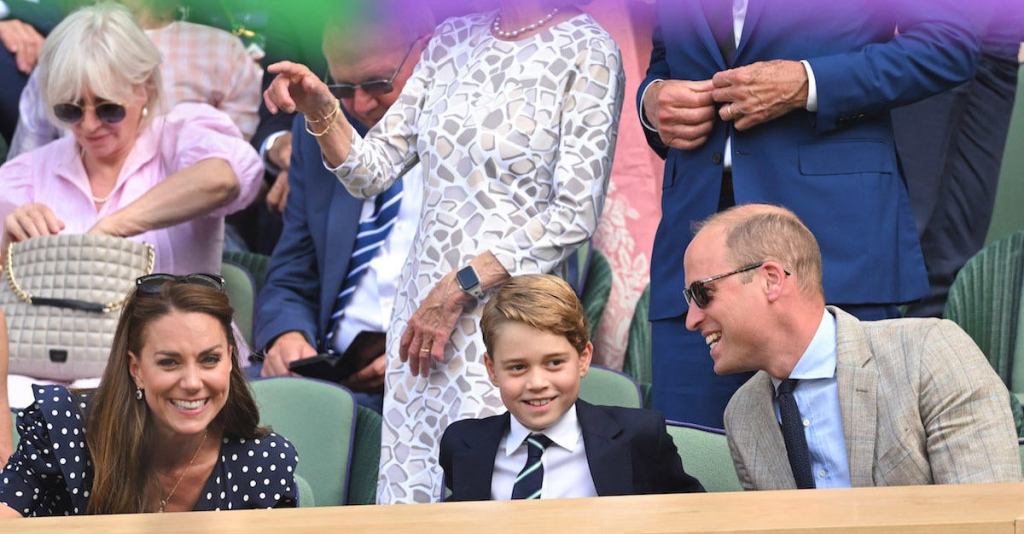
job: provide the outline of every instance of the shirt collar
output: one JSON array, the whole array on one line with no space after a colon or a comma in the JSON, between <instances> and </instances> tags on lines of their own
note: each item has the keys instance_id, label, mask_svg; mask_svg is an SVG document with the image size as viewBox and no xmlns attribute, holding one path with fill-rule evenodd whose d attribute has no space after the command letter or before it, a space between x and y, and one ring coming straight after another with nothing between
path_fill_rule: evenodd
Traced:
<instances>
[{"instance_id":1,"label":"shirt collar","mask_svg":"<svg viewBox=\"0 0 1024 534\"><path fill-rule=\"evenodd\" d=\"M573 453L579 443L582 436L582 431L578 421L575 403L570 408L557 422L541 432L559 446ZM510 416L510 426L505 443L505 456L511 456L523 443L530 434L535 432L522 425L514 416Z\"/></svg>"},{"instance_id":2,"label":"shirt collar","mask_svg":"<svg viewBox=\"0 0 1024 534\"><path fill-rule=\"evenodd\" d=\"M809 345L791 372L788 378L805 380L833 378L835 374L837 357L836 330L836 319L824 308L821 321ZM777 389L782 380L772 377L772 383Z\"/></svg>"}]
</instances>

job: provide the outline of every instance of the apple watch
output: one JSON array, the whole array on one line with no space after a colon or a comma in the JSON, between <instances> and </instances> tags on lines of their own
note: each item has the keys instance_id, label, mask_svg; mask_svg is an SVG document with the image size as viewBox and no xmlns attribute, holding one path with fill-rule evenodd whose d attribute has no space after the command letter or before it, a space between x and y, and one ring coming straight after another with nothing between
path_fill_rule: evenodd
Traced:
<instances>
[{"instance_id":1,"label":"apple watch","mask_svg":"<svg viewBox=\"0 0 1024 534\"><path fill-rule=\"evenodd\" d=\"M468 265L456 272L456 280L461 290L469 294L478 300L484 296L479 277L472 266Z\"/></svg>"}]
</instances>

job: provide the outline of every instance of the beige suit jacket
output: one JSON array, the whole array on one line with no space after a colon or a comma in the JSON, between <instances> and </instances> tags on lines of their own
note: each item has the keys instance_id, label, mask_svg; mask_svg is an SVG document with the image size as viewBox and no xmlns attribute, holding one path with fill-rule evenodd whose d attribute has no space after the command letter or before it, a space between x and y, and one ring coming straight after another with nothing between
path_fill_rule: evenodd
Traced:
<instances>
[{"instance_id":1,"label":"beige suit jacket","mask_svg":"<svg viewBox=\"0 0 1024 534\"><path fill-rule=\"evenodd\" d=\"M837 318L837 385L851 481L853 487L1020 481L1021 471L1015 428L1008 401L1008 391L973 341L953 322L936 319L903 319L865 323L831 305L829 311ZM796 487L773 406L774 390L769 375L761 370L734 394L724 414L728 442L739 479L746 489L788 489Z\"/></svg>"}]
</instances>

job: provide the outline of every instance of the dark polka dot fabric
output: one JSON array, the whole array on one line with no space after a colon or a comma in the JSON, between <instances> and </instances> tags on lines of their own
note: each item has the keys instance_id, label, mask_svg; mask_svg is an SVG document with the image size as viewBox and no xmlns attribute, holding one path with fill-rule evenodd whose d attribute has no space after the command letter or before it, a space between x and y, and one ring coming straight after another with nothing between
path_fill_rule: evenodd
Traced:
<instances>
[{"instance_id":1,"label":"dark polka dot fabric","mask_svg":"<svg viewBox=\"0 0 1024 534\"><path fill-rule=\"evenodd\" d=\"M84 396L75 396L62 386L34 386L35 403L17 414L17 427L21 437L18 447L0 474L0 501L25 516L46 516L85 514L91 489L93 470L85 438L84 414L89 400ZM298 489L293 478L298 459L295 450L285 438L271 433L260 439L247 439L226 437L222 440L219 460L210 475L194 507L195 511L292 507L298 504Z\"/></svg>"}]
</instances>

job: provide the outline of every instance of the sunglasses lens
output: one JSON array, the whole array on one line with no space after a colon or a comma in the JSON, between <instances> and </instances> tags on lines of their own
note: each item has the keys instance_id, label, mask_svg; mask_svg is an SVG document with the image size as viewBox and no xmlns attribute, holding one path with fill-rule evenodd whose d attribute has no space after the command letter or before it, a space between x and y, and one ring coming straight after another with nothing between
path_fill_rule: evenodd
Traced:
<instances>
[{"instance_id":1,"label":"sunglasses lens","mask_svg":"<svg viewBox=\"0 0 1024 534\"><path fill-rule=\"evenodd\" d=\"M354 97L355 90L354 86L348 85L344 85L336 84L329 86L329 90L335 98L342 99L346 99Z\"/></svg>"},{"instance_id":2,"label":"sunglasses lens","mask_svg":"<svg viewBox=\"0 0 1024 534\"><path fill-rule=\"evenodd\" d=\"M62 122L71 124L79 122L82 119L83 113L82 109L76 105L68 103L54 105L53 112L55 117Z\"/></svg>"},{"instance_id":3,"label":"sunglasses lens","mask_svg":"<svg viewBox=\"0 0 1024 534\"><path fill-rule=\"evenodd\" d=\"M390 93L393 89L392 82L383 80L381 81L374 81L361 84L360 86L367 94L378 95Z\"/></svg>"},{"instance_id":4,"label":"sunglasses lens","mask_svg":"<svg viewBox=\"0 0 1024 534\"><path fill-rule=\"evenodd\" d=\"M150 294L159 293L162 286L167 282L176 278L173 275L158 273L141 277L136 280L137 291L141 293Z\"/></svg>"},{"instance_id":5,"label":"sunglasses lens","mask_svg":"<svg viewBox=\"0 0 1024 534\"><path fill-rule=\"evenodd\" d=\"M688 287L684 289L684 295L687 301L702 309L707 305L710 299L710 295L708 294L704 285L698 282L694 282Z\"/></svg>"},{"instance_id":6,"label":"sunglasses lens","mask_svg":"<svg viewBox=\"0 0 1024 534\"><path fill-rule=\"evenodd\" d=\"M183 281L193 284L201 285L219 290L224 290L224 281L222 277L215 275L204 273L194 273L183 277Z\"/></svg>"},{"instance_id":7,"label":"sunglasses lens","mask_svg":"<svg viewBox=\"0 0 1024 534\"><path fill-rule=\"evenodd\" d=\"M126 116L126 108L120 104L110 103L104 103L96 106L95 110L96 116L103 122L107 124L115 124L123 120Z\"/></svg>"}]
</instances>

